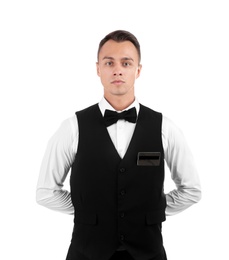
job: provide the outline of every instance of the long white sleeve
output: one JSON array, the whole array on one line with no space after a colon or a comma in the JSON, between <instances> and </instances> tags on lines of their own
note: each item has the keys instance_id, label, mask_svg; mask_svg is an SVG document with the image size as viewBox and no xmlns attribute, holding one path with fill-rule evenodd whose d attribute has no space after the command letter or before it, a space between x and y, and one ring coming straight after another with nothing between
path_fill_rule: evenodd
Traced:
<instances>
[{"instance_id":1,"label":"long white sleeve","mask_svg":"<svg viewBox=\"0 0 229 260\"><path fill-rule=\"evenodd\" d=\"M71 199L70 192L63 189L63 184L68 173L74 160L75 153L75 149L77 149L78 136L78 132L77 121L75 117L74 118L70 118L64 121L56 132L49 141L42 161L39 177L37 185L36 197L37 203L46 207L50 209L58 211L69 214L73 214L74 210Z\"/></svg>"},{"instance_id":2,"label":"long white sleeve","mask_svg":"<svg viewBox=\"0 0 229 260\"><path fill-rule=\"evenodd\" d=\"M193 158L192 154L190 150L182 132L167 118L163 116L163 124L162 137L164 150L165 160L170 170L172 179L176 185L177 189L175 189L166 194L167 206L166 211L166 215L174 215L181 212L197 202L201 199L201 189L200 182L198 174Z\"/></svg>"}]
</instances>

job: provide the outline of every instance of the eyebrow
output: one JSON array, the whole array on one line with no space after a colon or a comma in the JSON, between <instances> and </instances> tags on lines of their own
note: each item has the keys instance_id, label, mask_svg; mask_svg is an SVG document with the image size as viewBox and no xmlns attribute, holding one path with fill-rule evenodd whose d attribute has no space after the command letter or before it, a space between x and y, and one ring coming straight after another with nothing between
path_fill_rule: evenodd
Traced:
<instances>
[{"instance_id":1,"label":"eyebrow","mask_svg":"<svg viewBox=\"0 0 229 260\"><path fill-rule=\"evenodd\" d=\"M105 56L103 59L103 60L107 59L112 60L114 60L114 58L109 56ZM128 57L124 57L120 59L123 60L130 60L134 61L132 58Z\"/></svg>"}]
</instances>

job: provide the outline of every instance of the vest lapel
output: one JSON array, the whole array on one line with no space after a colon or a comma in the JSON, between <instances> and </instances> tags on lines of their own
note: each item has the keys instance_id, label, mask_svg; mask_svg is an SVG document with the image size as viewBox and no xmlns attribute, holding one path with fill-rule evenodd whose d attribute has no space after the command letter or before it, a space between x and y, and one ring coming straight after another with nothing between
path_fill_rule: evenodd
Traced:
<instances>
[{"instance_id":1,"label":"vest lapel","mask_svg":"<svg viewBox=\"0 0 229 260\"><path fill-rule=\"evenodd\" d=\"M100 121L101 131L101 135L103 135L106 140L107 144L109 144L110 149L112 150L115 157L119 160L121 160L122 159L118 153L113 143L106 126L104 122L104 119L99 108L99 106L97 106L97 112L99 113Z\"/></svg>"},{"instance_id":2,"label":"vest lapel","mask_svg":"<svg viewBox=\"0 0 229 260\"><path fill-rule=\"evenodd\" d=\"M142 107L140 104L140 108L136 124L134 131L127 149L125 154L124 154L123 158L121 158L117 150L114 145L107 129L104 123L102 114L101 113L99 109L99 106L98 108L100 116L101 122L103 122L103 133L107 140L110 144L110 145L114 151L114 153L117 155L120 160L124 160L127 155L132 148L130 147L134 146L135 140L137 137L135 136L139 136L140 133L142 129L143 129L141 125L142 119Z\"/></svg>"}]
</instances>

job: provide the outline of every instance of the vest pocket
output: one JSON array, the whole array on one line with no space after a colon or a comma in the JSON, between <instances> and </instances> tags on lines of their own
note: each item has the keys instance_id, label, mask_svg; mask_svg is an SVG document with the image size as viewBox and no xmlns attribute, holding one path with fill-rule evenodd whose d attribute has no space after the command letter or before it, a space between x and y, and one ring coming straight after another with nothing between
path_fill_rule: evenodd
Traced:
<instances>
[{"instance_id":1,"label":"vest pocket","mask_svg":"<svg viewBox=\"0 0 229 260\"><path fill-rule=\"evenodd\" d=\"M97 223L97 215L96 213L82 212L76 212L74 222L77 223L92 225L96 225Z\"/></svg>"},{"instance_id":2,"label":"vest pocket","mask_svg":"<svg viewBox=\"0 0 229 260\"><path fill-rule=\"evenodd\" d=\"M157 210L152 212L148 212L146 215L146 224L148 225L152 225L160 223L164 221L165 221L165 209L159 209L161 210Z\"/></svg>"}]
</instances>

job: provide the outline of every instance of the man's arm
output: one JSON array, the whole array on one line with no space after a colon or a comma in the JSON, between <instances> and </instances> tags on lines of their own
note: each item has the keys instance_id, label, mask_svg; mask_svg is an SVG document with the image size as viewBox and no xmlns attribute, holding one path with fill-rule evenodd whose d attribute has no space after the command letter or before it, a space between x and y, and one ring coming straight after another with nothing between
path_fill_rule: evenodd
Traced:
<instances>
[{"instance_id":1,"label":"man's arm","mask_svg":"<svg viewBox=\"0 0 229 260\"><path fill-rule=\"evenodd\" d=\"M63 189L63 184L74 160L77 147L78 143L78 130L73 122L77 118L73 117L64 121L56 132L49 141L42 161L39 177L37 185L36 195L36 199L37 203L50 209L58 211L69 214L74 214L74 208L72 204L71 197L69 191Z\"/></svg>"},{"instance_id":2,"label":"man's arm","mask_svg":"<svg viewBox=\"0 0 229 260\"><path fill-rule=\"evenodd\" d=\"M163 120L162 131L163 143L165 155L165 159L169 168L171 172L171 177L175 184L177 188L173 190L166 194L167 206L166 211L166 215L174 215L181 212L196 203L201 199L201 187L199 178L192 154L182 133L170 120L164 117Z\"/></svg>"}]
</instances>

